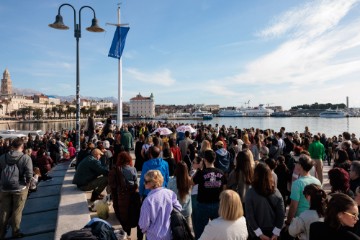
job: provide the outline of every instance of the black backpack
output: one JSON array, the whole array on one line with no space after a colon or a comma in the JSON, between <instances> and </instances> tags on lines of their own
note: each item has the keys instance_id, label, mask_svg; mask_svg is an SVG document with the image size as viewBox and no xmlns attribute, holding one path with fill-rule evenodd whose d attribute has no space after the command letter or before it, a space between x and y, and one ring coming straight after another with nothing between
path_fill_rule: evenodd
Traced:
<instances>
[{"instance_id":1,"label":"black backpack","mask_svg":"<svg viewBox=\"0 0 360 240\"><path fill-rule=\"evenodd\" d=\"M20 185L19 183L20 177L19 169L17 164L20 159L21 159L23 155L22 155L16 163L10 164L7 159L5 154L5 161L6 165L4 169L2 170L1 175L2 189L5 190L9 191L18 190Z\"/></svg>"},{"instance_id":2,"label":"black backpack","mask_svg":"<svg viewBox=\"0 0 360 240\"><path fill-rule=\"evenodd\" d=\"M84 229L70 231L66 233L65 233L61 236L60 240L97 240L98 238L92 233L91 228L82 228Z\"/></svg>"},{"instance_id":3,"label":"black backpack","mask_svg":"<svg viewBox=\"0 0 360 240\"><path fill-rule=\"evenodd\" d=\"M104 220L98 218L94 218L83 228L90 228L93 235L97 237L98 240L117 240L117 238L114 232L114 228L107 222Z\"/></svg>"},{"instance_id":4,"label":"black backpack","mask_svg":"<svg viewBox=\"0 0 360 240\"><path fill-rule=\"evenodd\" d=\"M173 240L194 240L194 238L184 216L177 209L173 208L170 218L170 227L172 232Z\"/></svg>"}]
</instances>

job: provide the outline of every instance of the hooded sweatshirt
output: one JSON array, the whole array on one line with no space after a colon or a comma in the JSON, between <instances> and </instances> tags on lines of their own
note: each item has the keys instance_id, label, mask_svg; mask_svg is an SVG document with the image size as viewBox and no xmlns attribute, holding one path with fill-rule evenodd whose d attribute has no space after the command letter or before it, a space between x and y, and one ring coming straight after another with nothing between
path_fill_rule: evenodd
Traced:
<instances>
[{"instance_id":1,"label":"hooded sweatshirt","mask_svg":"<svg viewBox=\"0 0 360 240\"><path fill-rule=\"evenodd\" d=\"M230 164L230 154L225 148L221 148L217 150L216 153L215 167L220 169L225 172L228 172Z\"/></svg>"},{"instance_id":2,"label":"hooded sweatshirt","mask_svg":"<svg viewBox=\"0 0 360 240\"><path fill-rule=\"evenodd\" d=\"M9 164L13 164L13 163L17 164L19 171L19 189L15 190L16 191L20 191L26 188L27 183L30 183L30 181L33 176L33 167L31 157L19 151L11 151L7 153L0 156L0 178L2 170L6 167L6 160ZM0 180L0 187L1 191L5 191L2 188L1 178Z\"/></svg>"}]
</instances>

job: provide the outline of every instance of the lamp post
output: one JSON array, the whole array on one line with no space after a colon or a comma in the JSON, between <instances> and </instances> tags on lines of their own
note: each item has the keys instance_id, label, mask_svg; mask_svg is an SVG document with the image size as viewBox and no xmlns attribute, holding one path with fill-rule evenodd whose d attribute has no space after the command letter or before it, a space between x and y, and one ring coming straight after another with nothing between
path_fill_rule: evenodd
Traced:
<instances>
[{"instance_id":1,"label":"lamp post","mask_svg":"<svg viewBox=\"0 0 360 240\"><path fill-rule=\"evenodd\" d=\"M80 94L79 96L80 89L80 85L79 62L79 40L81 36L81 12L84 8L88 8L92 10L94 16L92 20L92 25L85 29L91 32L104 32L104 29L98 26L95 11L92 7L88 6L83 6L79 9L78 14L78 24L76 18L76 11L74 7L70 4L65 3L61 5L58 9L58 13L55 21L53 24L49 24L49 28L50 27L61 30L66 30L70 28L63 23L63 19L60 13L62 6L68 6L73 9L74 17L74 36L76 39L76 144L75 142L76 147L76 151L79 152L80 150Z\"/></svg>"}]
</instances>

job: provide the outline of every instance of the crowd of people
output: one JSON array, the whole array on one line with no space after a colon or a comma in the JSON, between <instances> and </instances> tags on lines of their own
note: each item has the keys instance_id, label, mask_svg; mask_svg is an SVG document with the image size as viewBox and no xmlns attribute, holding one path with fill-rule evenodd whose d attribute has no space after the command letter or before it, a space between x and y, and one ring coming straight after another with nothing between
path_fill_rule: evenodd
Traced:
<instances>
[{"instance_id":1,"label":"crowd of people","mask_svg":"<svg viewBox=\"0 0 360 240\"><path fill-rule=\"evenodd\" d=\"M306 127L302 132L287 132L283 126L279 131L268 129L244 129L214 125L192 124L180 129L184 124L155 122L137 122L125 124L120 128L113 126L110 118L106 120L104 127L100 129L94 125L94 118L90 116L80 135L81 149L77 154L74 147L76 134L74 130L63 130L59 132L48 132L41 138L22 140L0 140L0 171L4 171L7 164L7 156L18 161L21 184L15 191L4 189L3 180L0 201L0 237L4 236L11 214L17 213L17 217L10 218L14 238L22 235L19 228L23 206L12 206L7 201L27 195L29 191L36 191L36 181L48 181L52 179L46 174L53 166L63 161L70 161L76 157L76 171L73 182L82 191L91 191L90 206L97 200L103 198L104 194L110 194L116 216L125 232L130 236L132 228L137 227L137 238L142 240L145 233L147 239L172 239L171 216L174 209L180 211L193 238L198 239L298 239L360 239L360 224L357 223L360 200L360 159L359 140L356 135L345 132L338 136L327 137L324 133L313 133ZM323 163L334 166L329 172L331 190L327 192L323 190ZM173 133L165 135L161 134L160 128L167 128Z\"/></svg>"}]
</instances>

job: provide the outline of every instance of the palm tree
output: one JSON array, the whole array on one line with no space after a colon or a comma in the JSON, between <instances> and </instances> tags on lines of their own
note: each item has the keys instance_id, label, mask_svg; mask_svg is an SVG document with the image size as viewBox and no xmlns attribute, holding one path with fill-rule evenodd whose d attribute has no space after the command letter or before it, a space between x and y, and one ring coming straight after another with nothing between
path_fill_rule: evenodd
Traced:
<instances>
[{"instance_id":1,"label":"palm tree","mask_svg":"<svg viewBox=\"0 0 360 240\"><path fill-rule=\"evenodd\" d=\"M48 119L51 112L51 109L47 108L45 111L46 115L47 113L47 117Z\"/></svg>"},{"instance_id":2,"label":"palm tree","mask_svg":"<svg viewBox=\"0 0 360 240\"><path fill-rule=\"evenodd\" d=\"M86 107L82 107L80 110L80 114L84 115L83 116L83 117L86 116L87 112L88 114L88 111Z\"/></svg>"},{"instance_id":3,"label":"palm tree","mask_svg":"<svg viewBox=\"0 0 360 240\"><path fill-rule=\"evenodd\" d=\"M33 114L36 119L41 119L44 113L42 109L34 109Z\"/></svg>"},{"instance_id":4,"label":"palm tree","mask_svg":"<svg viewBox=\"0 0 360 240\"><path fill-rule=\"evenodd\" d=\"M68 110L71 118L71 114L74 113L75 115L76 111L76 108L74 107L69 106Z\"/></svg>"},{"instance_id":5,"label":"palm tree","mask_svg":"<svg viewBox=\"0 0 360 240\"><path fill-rule=\"evenodd\" d=\"M64 106L62 105L57 105L58 110L59 118L61 118L61 116L64 112Z\"/></svg>"},{"instance_id":6,"label":"palm tree","mask_svg":"<svg viewBox=\"0 0 360 240\"><path fill-rule=\"evenodd\" d=\"M51 109L54 114L54 118L55 118L57 111L58 113L58 109L55 105L55 107L51 107L53 108Z\"/></svg>"},{"instance_id":7,"label":"palm tree","mask_svg":"<svg viewBox=\"0 0 360 240\"><path fill-rule=\"evenodd\" d=\"M32 113L34 109L30 106L26 106L28 107L25 107L25 111L28 115L29 113L29 119L31 119L31 111Z\"/></svg>"},{"instance_id":8,"label":"palm tree","mask_svg":"<svg viewBox=\"0 0 360 240\"><path fill-rule=\"evenodd\" d=\"M17 117L18 110L14 110L10 112L10 116L14 116L16 119Z\"/></svg>"}]
</instances>

